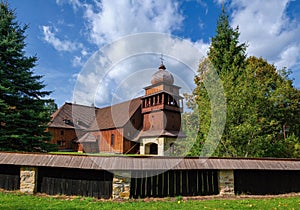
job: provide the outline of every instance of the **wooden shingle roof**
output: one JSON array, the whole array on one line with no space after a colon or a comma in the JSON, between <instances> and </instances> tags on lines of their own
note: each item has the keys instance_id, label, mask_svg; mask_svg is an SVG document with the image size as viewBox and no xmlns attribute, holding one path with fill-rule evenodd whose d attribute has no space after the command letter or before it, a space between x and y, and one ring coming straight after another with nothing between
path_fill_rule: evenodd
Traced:
<instances>
[{"instance_id":1,"label":"wooden shingle roof","mask_svg":"<svg viewBox=\"0 0 300 210\"><path fill-rule=\"evenodd\" d=\"M166 170L170 169L175 170L192 170L196 169L229 170L300 170L300 159L257 159L235 158L191 158L169 157L145 157L141 156L137 157L113 156L90 156L68 155L37 154L27 153L12 153L0 152L0 164L11 165L36 166L39 167L45 166L46 167L58 167L82 169L107 170Z\"/></svg>"},{"instance_id":2,"label":"wooden shingle roof","mask_svg":"<svg viewBox=\"0 0 300 210\"><path fill-rule=\"evenodd\" d=\"M107 129L123 127L130 119L137 110L141 105L141 98L136 98L134 99L110 106L98 109L96 115L96 119L92 124L89 130L103 130Z\"/></svg>"},{"instance_id":3,"label":"wooden shingle roof","mask_svg":"<svg viewBox=\"0 0 300 210\"><path fill-rule=\"evenodd\" d=\"M71 128L86 129L94 120L96 115L95 111L96 112L97 108L94 107L75 104L70 103L66 103L51 115L52 119L48 126L48 127L63 128Z\"/></svg>"}]
</instances>

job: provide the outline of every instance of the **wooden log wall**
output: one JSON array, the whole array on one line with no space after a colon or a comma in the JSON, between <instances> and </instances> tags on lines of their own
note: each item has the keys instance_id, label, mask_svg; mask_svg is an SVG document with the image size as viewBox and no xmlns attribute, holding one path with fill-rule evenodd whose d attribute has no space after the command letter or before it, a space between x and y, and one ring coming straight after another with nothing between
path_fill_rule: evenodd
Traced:
<instances>
[{"instance_id":1,"label":"wooden log wall","mask_svg":"<svg viewBox=\"0 0 300 210\"><path fill-rule=\"evenodd\" d=\"M131 178L131 187L130 192L132 198L159 197L189 196L206 195L214 195L219 193L218 184L217 171L213 170L171 170L152 176L154 172L148 171L139 171L133 172L133 177L141 177L139 178Z\"/></svg>"},{"instance_id":2,"label":"wooden log wall","mask_svg":"<svg viewBox=\"0 0 300 210\"><path fill-rule=\"evenodd\" d=\"M73 140L76 139L77 135L75 129L67 128L48 128L48 130L51 134L52 136L51 143L59 145L58 146L59 150L61 150L70 149L70 150L74 149L75 145L74 146ZM59 142L65 142L60 144L59 143Z\"/></svg>"}]
</instances>

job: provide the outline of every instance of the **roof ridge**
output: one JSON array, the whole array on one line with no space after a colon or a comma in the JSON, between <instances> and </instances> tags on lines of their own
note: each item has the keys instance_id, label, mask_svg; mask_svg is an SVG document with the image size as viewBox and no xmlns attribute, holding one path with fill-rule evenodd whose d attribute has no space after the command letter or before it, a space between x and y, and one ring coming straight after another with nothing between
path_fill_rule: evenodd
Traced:
<instances>
[{"instance_id":1,"label":"roof ridge","mask_svg":"<svg viewBox=\"0 0 300 210\"><path fill-rule=\"evenodd\" d=\"M128 103L132 101L140 99L141 100L143 96L142 96L135 98L124 101L119 103L113 104L109 106L101 107L98 108L99 110L104 109L110 108L111 107L120 105Z\"/></svg>"},{"instance_id":2,"label":"roof ridge","mask_svg":"<svg viewBox=\"0 0 300 210\"><path fill-rule=\"evenodd\" d=\"M99 107L88 105L80 104L69 102L65 102L65 104L63 106L66 104L73 106L80 106L84 107L91 108L99 109Z\"/></svg>"}]
</instances>

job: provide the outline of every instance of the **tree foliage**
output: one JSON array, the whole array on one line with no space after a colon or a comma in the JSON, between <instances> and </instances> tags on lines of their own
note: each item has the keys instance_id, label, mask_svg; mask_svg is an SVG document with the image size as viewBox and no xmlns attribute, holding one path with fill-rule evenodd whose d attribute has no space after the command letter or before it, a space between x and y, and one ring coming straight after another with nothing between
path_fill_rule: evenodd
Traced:
<instances>
[{"instance_id":1,"label":"tree foliage","mask_svg":"<svg viewBox=\"0 0 300 210\"><path fill-rule=\"evenodd\" d=\"M44 105L52 100L42 99L49 95L50 91L43 91L45 86L41 80L43 76L35 75L32 69L38 59L34 56L26 56L24 51L25 45L25 33L27 25L21 27L17 21L13 10L9 9L7 4L2 2L0 5L0 78L1 76L0 89L0 150L37 151L48 150L54 147L48 143L50 136L45 131L47 124L50 119L49 109Z\"/></svg>"},{"instance_id":2,"label":"tree foliage","mask_svg":"<svg viewBox=\"0 0 300 210\"><path fill-rule=\"evenodd\" d=\"M211 123L212 111L210 100L204 81L212 70L216 71L223 82L224 92L226 99L227 110L225 127L224 132L218 144L214 153L215 156L239 157L299 157L300 153L299 134L300 123L299 119L300 109L300 91L293 87L292 82L289 78L290 72L285 69L278 69L261 58L252 57L246 58L246 43L240 44L238 40L239 36L238 28L232 29L229 24L228 17L224 9L223 9L218 21L216 36L212 40L207 59L200 63L198 73L195 78L196 87L193 94L193 98L189 100L191 108L197 106L196 112L199 117L199 128L196 141L191 151L191 155L195 156L200 154L207 137Z\"/></svg>"},{"instance_id":3,"label":"tree foliage","mask_svg":"<svg viewBox=\"0 0 300 210\"><path fill-rule=\"evenodd\" d=\"M245 53L246 49L246 44L244 43L240 44L238 39L240 34L238 28L234 29L229 25L229 18L224 8L223 8L220 16L217 23L216 36L212 38L212 41L209 49L208 56L210 61L214 66L215 69L219 75L223 75L227 73L231 73L232 70L237 68L243 67L246 57Z\"/></svg>"}]
</instances>

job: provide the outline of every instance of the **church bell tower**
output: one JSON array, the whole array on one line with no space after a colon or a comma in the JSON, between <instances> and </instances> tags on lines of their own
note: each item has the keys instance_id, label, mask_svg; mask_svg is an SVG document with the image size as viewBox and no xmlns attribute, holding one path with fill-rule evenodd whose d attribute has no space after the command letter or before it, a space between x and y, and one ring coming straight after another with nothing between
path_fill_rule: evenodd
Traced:
<instances>
[{"instance_id":1,"label":"church bell tower","mask_svg":"<svg viewBox=\"0 0 300 210\"><path fill-rule=\"evenodd\" d=\"M157 72L155 72L152 77L150 86L145 87L145 94L142 98L143 129L140 136L140 154L158 155L161 156L174 154L174 143L179 138L184 138L185 136L181 131L181 116L183 104L182 99L184 98L179 95L179 86L174 85L174 77L166 68L162 61Z\"/></svg>"}]
</instances>

